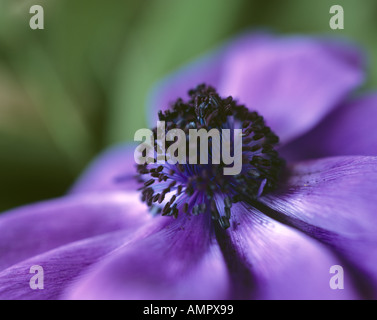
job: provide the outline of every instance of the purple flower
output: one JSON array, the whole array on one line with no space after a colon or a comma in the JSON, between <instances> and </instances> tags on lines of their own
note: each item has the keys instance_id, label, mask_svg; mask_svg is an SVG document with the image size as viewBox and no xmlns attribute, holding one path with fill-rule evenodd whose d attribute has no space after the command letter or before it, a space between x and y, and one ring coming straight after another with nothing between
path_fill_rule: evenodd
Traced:
<instances>
[{"instance_id":1,"label":"purple flower","mask_svg":"<svg viewBox=\"0 0 377 320\"><path fill-rule=\"evenodd\" d=\"M258 174L264 174L264 179L252 178L250 173L225 195L219 196L219 189L210 194L221 217L226 216L231 208L231 218L221 227L211 219L212 208L198 215L179 213L176 218L150 215L137 189L142 187L146 204L158 203L163 190L153 189L153 196L136 180L132 145L116 147L97 159L65 197L16 209L0 216L0 299L352 299L377 298L377 199L375 195L377 182L377 133L374 129L377 112L377 94L359 98L348 95L363 82L362 58L359 52L349 44L321 39L296 37L281 38L265 35L246 35L184 68L160 84L151 96L151 125L156 126L158 107L167 107L179 97L186 98L187 90L205 82L217 88L220 97L232 96L251 110L255 110L264 117L265 123L253 119L250 125L271 145L276 144L265 124L280 137L279 154L290 161L275 185L276 153L270 148L265 149L268 155L254 163ZM197 197L189 203L196 191L185 193L189 174L182 169L182 176L172 188L182 185L182 192L192 211L196 204L211 203ZM30 269L34 264L44 268L44 290L32 290L29 285ZM329 286L331 266L342 266L344 270L344 290L334 290ZM153 167L154 171L145 171L144 175L167 173L166 168ZM171 206L165 213L174 216L178 207ZM258 148L243 150L248 155L255 156ZM252 111L244 110L238 116L251 117ZM233 201L237 189L243 197ZM173 180L168 178L159 182L171 184ZM140 179L143 170L139 167Z\"/></svg>"}]
</instances>

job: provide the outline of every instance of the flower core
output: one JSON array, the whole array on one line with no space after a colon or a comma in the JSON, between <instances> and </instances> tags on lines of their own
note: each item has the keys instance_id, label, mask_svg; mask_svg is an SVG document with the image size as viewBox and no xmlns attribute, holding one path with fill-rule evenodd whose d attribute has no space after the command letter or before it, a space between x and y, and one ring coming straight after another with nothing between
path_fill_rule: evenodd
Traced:
<instances>
[{"instance_id":1,"label":"flower core","mask_svg":"<svg viewBox=\"0 0 377 320\"><path fill-rule=\"evenodd\" d=\"M235 175L224 175L224 168L230 167L222 159L219 163L213 159L214 148L222 148L209 138L207 157L210 161L206 164L191 164L188 160L185 165L180 163L172 164L168 162L158 164L161 160L159 140L157 127L153 129L154 139L154 163L147 163L137 166L138 178L143 184L142 189L142 201L146 202L154 214L177 217L179 213L192 215L207 214L219 223L222 228L226 229L230 226L232 203L255 200L262 195L276 188L280 171L284 163L275 148L280 139L265 124L264 119L256 112L252 112L242 105L238 105L232 97L222 99L212 87L203 84L189 91L189 101L179 99L165 112L159 111L159 120L166 123L165 130L180 129L184 131L188 141L189 129L204 129L208 132L213 129L221 130L229 128L230 135L234 137L236 129L240 129L241 133L239 140L235 139L230 144L229 148L234 157L242 158L242 168L240 173ZM234 144L238 142L243 144L239 155ZM166 148L173 145L175 141L166 141ZM163 160L170 159L167 152ZM197 148L199 157L201 149ZM220 136L220 140L224 140L224 136ZM187 157L190 152L187 148Z\"/></svg>"}]
</instances>

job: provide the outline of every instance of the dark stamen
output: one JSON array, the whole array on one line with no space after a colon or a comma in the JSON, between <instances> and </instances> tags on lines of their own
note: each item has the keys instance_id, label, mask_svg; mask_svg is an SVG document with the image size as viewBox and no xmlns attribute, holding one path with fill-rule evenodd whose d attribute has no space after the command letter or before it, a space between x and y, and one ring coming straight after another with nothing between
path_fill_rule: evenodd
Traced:
<instances>
[{"instance_id":1,"label":"dark stamen","mask_svg":"<svg viewBox=\"0 0 377 320\"><path fill-rule=\"evenodd\" d=\"M212 164L212 143L209 142L208 152L209 164L190 164L188 159L189 151L187 147L186 164L167 165L161 164L156 165L157 160L165 160L177 155L163 155L165 150L161 150L161 146L157 142L157 128L153 129L155 141L155 159L148 159L148 164L138 165L137 169L139 174L137 178L144 183L142 190L142 201L146 202L153 213L159 213L164 216L178 217L180 211L188 214L191 207L191 215L207 214L217 221L222 228L226 229L230 227L230 221L232 214L232 204L242 201L258 201L258 197L275 189L277 185L279 174L284 163L275 148L280 139L265 124L263 117L239 104L231 97L223 99L217 94L214 88L204 85L200 85L194 89L189 91L189 101L178 99L169 110L158 112L159 121L165 121L166 134L169 130L176 128L183 130L187 135L190 129L204 129L208 131L212 129L242 129L242 171L236 176L224 176L224 168L228 166L222 162L218 164ZM166 148L172 145L173 141L166 141ZM232 152L235 146L231 146Z\"/></svg>"}]
</instances>

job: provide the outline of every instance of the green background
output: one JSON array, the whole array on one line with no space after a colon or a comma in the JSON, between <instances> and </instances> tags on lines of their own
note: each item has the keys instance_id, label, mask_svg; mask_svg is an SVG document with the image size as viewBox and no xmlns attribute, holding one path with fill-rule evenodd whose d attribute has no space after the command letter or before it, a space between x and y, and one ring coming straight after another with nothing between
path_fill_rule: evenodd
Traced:
<instances>
[{"instance_id":1,"label":"green background","mask_svg":"<svg viewBox=\"0 0 377 320\"><path fill-rule=\"evenodd\" d=\"M377 56L376 28L377 0L348 1L280 0L257 1L247 0L89 0L48 0L44 1L0 0L0 212L22 204L63 195L93 157L112 144L132 139L134 132L138 129L146 126L145 103L148 92L154 83L180 66L245 30L263 27L282 34L323 34L337 36L347 36L364 47L370 59L367 88L374 88L377 84L377 63L372 59ZM329 26L329 8L336 3L342 5L345 12L345 29L333 31ZM37 4L42 5L45 12L45 30L31 30L29 26L29 8Z\"/></svg>"}]
</instances>

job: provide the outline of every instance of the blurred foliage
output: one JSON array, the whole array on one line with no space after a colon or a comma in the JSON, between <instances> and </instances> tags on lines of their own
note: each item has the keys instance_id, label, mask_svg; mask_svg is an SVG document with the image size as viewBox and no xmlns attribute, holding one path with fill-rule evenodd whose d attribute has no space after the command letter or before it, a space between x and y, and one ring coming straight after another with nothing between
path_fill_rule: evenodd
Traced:
<instances>
[{"instance_id":1,"label":"blurred foliage","mask_svg":"<svg viewBox=\"0 0 377 320\"><path fill-rule=\"evenodd\" d=\"M171 71L246 29L265 28L281 33L325 34L348 37L362 45L370 57L377 57L377 44L375 37L377 26L374 15L377 10L377 2L373 0L353 1L337 0L336 4L343 5L345 12L345 30L332 31L329 27L329 9L332 4L326 0L271 0L267 1L241 0L78 0L0 0L0 211L19 205L64 194L74 180L94 156L111 144L132 139L134 132L138 129L146 126L145 102L152 85ZM37 4L42 5L45 11L45 30L34 30L29 29L30 7ZM377 86L377 64L371 58L368 87L372 88Z\"/></svg>"}]
</instances>

